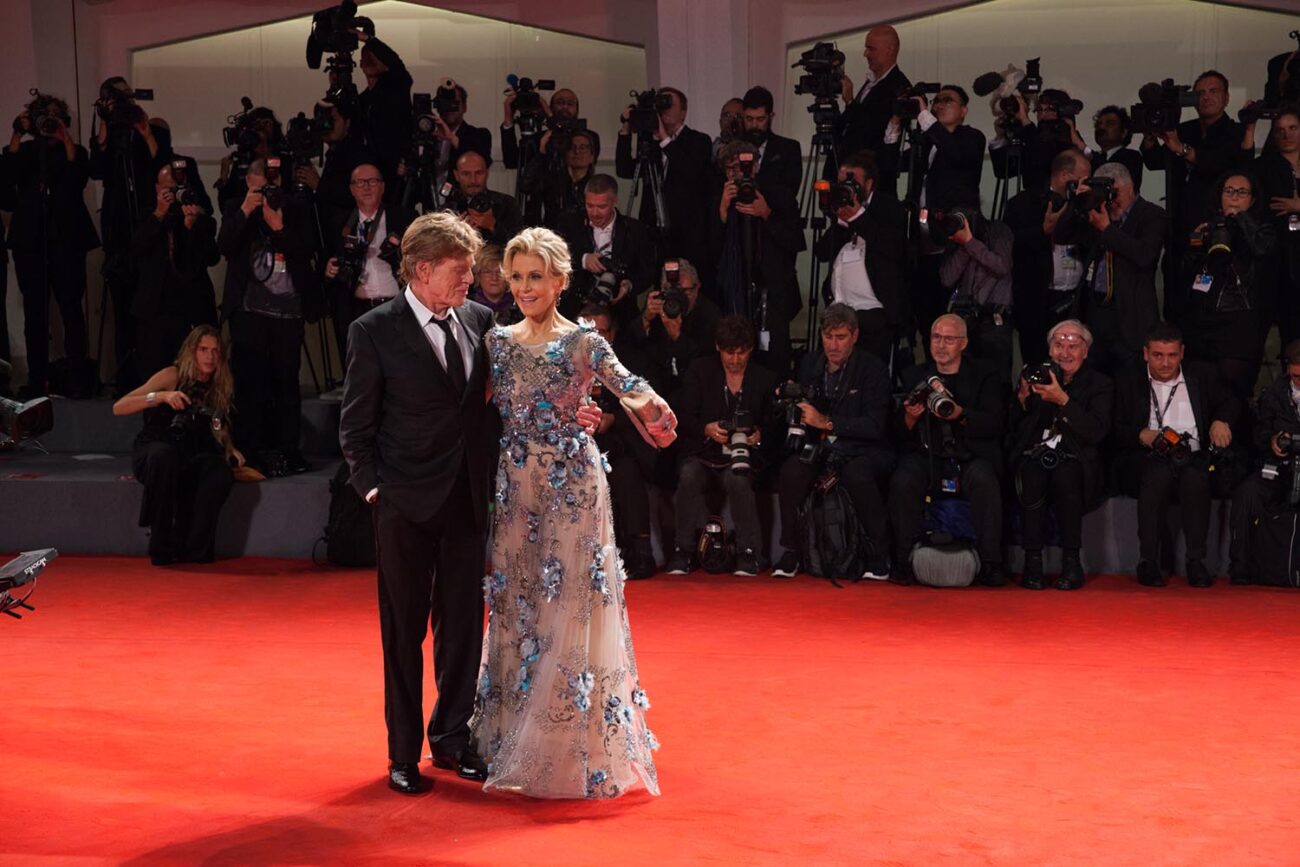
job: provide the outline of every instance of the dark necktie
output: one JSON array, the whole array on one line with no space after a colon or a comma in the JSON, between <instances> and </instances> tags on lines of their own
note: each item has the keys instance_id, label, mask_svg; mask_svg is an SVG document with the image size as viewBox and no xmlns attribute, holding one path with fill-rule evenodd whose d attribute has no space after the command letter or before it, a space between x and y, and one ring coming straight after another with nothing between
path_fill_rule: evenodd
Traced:
<instances>
[{"instance_id":1,"label":"dark necktie","mask_svg":"<svg viewBox=\"0 0 1300 867\"><path fill-rule=\"evenodd\" d=\"M461 352L460 347L451 328L451 317L449 315L443 319L433 318L432 322L443 331L445 337L444 352L446 370L458 395L464 392L467 384L467 377Z\"/></svg>"},{"instance_id":2,"label":"dark necktie","mask_svg":"<svg viewBox=\"0 0 1300 867\"><path fill-rule=\"evenodd\" d=\"M369 220L361 220L358 225L357 230L357 235L359 239L368 243L369 241L369 233L370 227L373 221Z\"/></svg>"}]
</instances>

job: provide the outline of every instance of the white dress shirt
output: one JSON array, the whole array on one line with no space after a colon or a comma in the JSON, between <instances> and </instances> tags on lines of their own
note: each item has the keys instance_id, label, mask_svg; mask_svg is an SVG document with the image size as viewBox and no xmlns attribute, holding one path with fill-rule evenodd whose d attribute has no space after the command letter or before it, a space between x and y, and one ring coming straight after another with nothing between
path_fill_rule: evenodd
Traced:
<instances>
[{"instance_id":1,"label":"white dress shirt","mask_svg":"<svg viewBox=\"0 0 1300 867\"><path fill-rule=\"evenodd\" d=\"M467 378L471 375L473 368L473 356L470 337L465 327L459 321L454 308L449 308L444 316L438 317L430 310L422 304L408 285L405 291L405 297L435 355L446 371L446 337L440 326L434 324L433 319L445 320L450 317L451 328L461 352L464 369Z\"/></svg>"},{"instance_id":2,"label":"white dress shirt","mask_svg":"<svg viewBox=\"0 0 1300 867\"><path fill-rule=\"evenodd\" d=\"M358 298L369 300L378 300L394 297L401 289L388 263L378 257L380 248L387 236L386 212L381 211L377 225L370 233L371 239L367 250L364 269L354 294ZM359 222L374 220L375 214L365 215L359 213Z\"/></svg>"},{"instance_id":3,"label":"white dress shirt","mask_svg":"<svg viewBox=\"0 0 1300 867\"><path fill-rule=\"evenodd\" d=\"M831 285L834 302L847 304L855 310L870 310L884 307L872 286L864 261L866 246L865 240L855 233L851 233L850 239L838 252L832 266ZM849 221L838 220L839 224L846 227L864 213L874 194L874 189Z\"/></svg>"},{"instance_id":4,"label":"white dress shirt","mask_svg":"<svg viewBox=\"0 0 1300 867\"><path fill-rule=\"evenodd\" d=\"M1148 428L1157 431L1166 426L1177 432L1190 434L1189 444L1191 451L1198 451L1201 447L1198 436L1197 422L1187 390L1186 382L1181 368L1178 374L1171 382L1160 382L1148 375L1150 385L1151 403L1149 410Z\"/></svg>"},{"instance_id":5,"label":"white dress shirt","mask_svg":"<svg viewBox=\"0 0 1300 867\"><path fill-rule=\"evenodd\" d=\"M879 77L873 77L869 67L865 74L866 79L860 89L856 99L857 102L862 102L870 91L882 80L887 77L896 67L895 63Z\"/></svg>"}]
</instances>

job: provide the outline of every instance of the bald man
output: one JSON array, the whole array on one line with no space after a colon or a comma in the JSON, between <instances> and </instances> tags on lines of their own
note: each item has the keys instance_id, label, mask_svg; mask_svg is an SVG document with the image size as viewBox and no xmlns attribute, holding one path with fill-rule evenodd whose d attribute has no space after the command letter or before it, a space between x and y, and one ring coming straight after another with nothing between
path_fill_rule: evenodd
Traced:
<instances>
[{"instance_id":1,"label":"bald man","mask_svg":"<svg viewBox=\"0 0 1300 867\"><path fill-rule=\"evenodd\" d=\"M871 29L865 38L863 55L868 67L863 85L855 89L854 82L846 74L842 83L842 95L846 105L836 127L837 154L848 155L866 149L878 155L883 143L885 129L892 115L895 100L900 93L911 86L911 82L897 65L900 42L897 31L890 25L879 25ZM896 195L897 173L881 176L877 188ZM828 160L826 177L834 179L837 168L833 160Z\"/></svg>"},{"instance_id":2,"label":"bald man","mask_svg":"<svg viewBox=\"0 0 1300 867\"><path fill-rule=\"evenodd\" d=\"M517 203L513 197L488 189L490 166L480 153L471 150L463 153L455 161L454 176L458 190L450 196L447 203L448 207L463 215L469 224L477 229L485 242L504 246L522 226L522 219Z\"/></svg>"}]
</instances>

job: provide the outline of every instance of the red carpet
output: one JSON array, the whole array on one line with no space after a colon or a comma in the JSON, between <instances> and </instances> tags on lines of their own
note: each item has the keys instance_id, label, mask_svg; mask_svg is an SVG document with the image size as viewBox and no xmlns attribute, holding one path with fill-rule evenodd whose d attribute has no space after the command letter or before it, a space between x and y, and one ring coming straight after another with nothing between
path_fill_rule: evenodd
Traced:
<instances>
[{"instance_id":1,"label":"red carpet","mask_svg":"<svg viewBox=\"0 0 1300 867\"><path fill-rule=\"evenodd\" d=\"M409 799L386 790L379 645L373 575L273 560L244 560L185 570L156 570L134 559L67 557L48 568L23 622L0 618L5 671L0 709L0 864L490 864L562 865L775 864L1173 864L1300 865L1300 593L1259 588L1144 589L1123 578L1100 579L1079 593L851 586L841 590L811 579L662 578L630 586L631 621L657 736L662 798L638 794L610 803L542 803L484 793L440 771L434 793Z\"/></svg>"}]
</instances>

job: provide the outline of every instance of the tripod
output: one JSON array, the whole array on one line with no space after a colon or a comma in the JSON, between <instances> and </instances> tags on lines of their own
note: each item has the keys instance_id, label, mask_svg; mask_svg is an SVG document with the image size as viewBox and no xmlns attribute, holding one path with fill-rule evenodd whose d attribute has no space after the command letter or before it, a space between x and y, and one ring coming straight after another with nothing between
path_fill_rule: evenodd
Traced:
<instances>
[{"instance_id":1,"label":"tripod","mask_svg":"<svg viewBox=\"0 0 1300 867\"><path fill-rule=\"evenodd\" d=\"M1009 189L1014 180L1017 195L1023 190L1023 142L1013 134L1008 140L1003 150L1005 157L1003 176L995 178L994 202L990 214L990 219L999 221L1003 218L1010 193Z\"/></svg>"},{"instance_id":2,"label":"tripod","mask_svg":"<svg viewBox=\"0 0 1300 867\"><path fill-rule=\"evenodd\" d=\"M440 209L442 205L437 187L434 162L441 143L435 142L416 142L407 161L408 167L412 170L407 173L401 202L404 209L413 212L418 203L421 207L422 213L430 213Z\"/></svg>"},{"instance_id":3,"label":"tripod","mask_svg":"<svg viewBox=\"0 0 1300 867\"><path fill-rule=\"evenodd\" d=\"M638 135L638 146L637 161L625 210L629 214L634 214L633 205L643 194L650 197L654 208L655 223L661 232L666 232L669 228L669 221L663 195L663 167L656 153L657 145L652 136L641 131ZM647 191L643 184L649 187Z\"/></svg>"},{"instance_id":4,"label":"tripod","mask_svg":"<svg viewBox=\"0 0 1300 867\"><path fill-rule=\"evenodd\" d=\"M827 219L820 209L820 199L816 186L826 165L838 166L839 162L832 133L839 108L833 102L828 106L818 102L808 108L814 114L815 130L809 142L809 158L799 189L800 226L812 229L812 255L809 260L808 315L805 335L802 340L803 348L810 350L817 331L817 311L821 294L821 273L822 263L816 252L823 234L827 227Z\"/></svg>"},{"instance_id":5,"label":"tripod","mask_svg":"<svg viewBox=\"0 0 1300 867\"><path fill-rule=\"evenodd\" d=\"M130 315L130 299L122 299L122 305L115 304L116 298L134 283L134 275L127 248L139 222L139 204L133 155L136 133L134 129L116 130L110 127L110 142L115 152L115 171L126 194L127 210L127 223L123 250L110 253L106 250L100 299L100 318L97 337L96 357L102 360L106 320L105 312L112 302L116 331L119 336L130 333L130 327L124 319ZM115 389L125 393L125 384L121 380L129 377L129 365L133 360L136 348L132 345L125 355L118 358L113 384ZM124 346L114 346L117 354L124 352Z\"/></svg>"}]
</instances>

